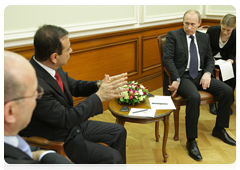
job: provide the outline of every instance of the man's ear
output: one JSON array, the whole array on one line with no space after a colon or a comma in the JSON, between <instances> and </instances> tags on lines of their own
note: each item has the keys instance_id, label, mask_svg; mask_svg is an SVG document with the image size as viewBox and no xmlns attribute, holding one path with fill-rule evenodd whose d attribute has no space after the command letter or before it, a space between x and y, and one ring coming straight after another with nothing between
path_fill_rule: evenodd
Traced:
<instances>
[{"instance_id":1,"label":"man's ear","mask_svg":"<svg viewBox=\"0 0 240 170\"><path fill-rule=\"evenodd\" d=\"M4 122L11 124L15 123L16 121L17 112L16 105L14 102L15 101L11 101L7 103L4 105Z\"/></svg>"},{"instance_id":2,"label":"man's ear","mask_svg":"<svg viewBox=\"0 0 240 170\"><path fill-rule=\"evenodd\" d=\"M198 26L199 27L201 25L202 21L201 19Z\"/></svg>"},{"instance_id":3,"label":"man's ear","mask_svg":"<svg viewBox=\"0 0 240 170\"><path fill-rule=\"evenodd\" d=\"M56 53L52 53L52 55L50 57L51 63L52 61L55 65L57 62L57 58L58 54Z\"/></svg>"}]
</instances>

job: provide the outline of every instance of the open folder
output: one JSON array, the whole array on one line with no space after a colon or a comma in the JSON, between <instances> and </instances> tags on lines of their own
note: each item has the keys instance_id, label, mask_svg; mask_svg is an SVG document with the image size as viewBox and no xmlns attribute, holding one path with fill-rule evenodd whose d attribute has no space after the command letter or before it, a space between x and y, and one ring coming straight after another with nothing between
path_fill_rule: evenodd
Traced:
<instances>
[{"instance_id":1,"label":"open folder","mask_svg":"<svg viewBox=\"0 0 240 170\"><path fill-rule=\"evenodd\" d=\"M220 60L216 60L215 65L218 65L220 68L223 82L224 81L228 80L235 77L234 76L232 65L230 61L228 62L224 61L226 60L218 59Z\"/></svg>"}]
</instances>

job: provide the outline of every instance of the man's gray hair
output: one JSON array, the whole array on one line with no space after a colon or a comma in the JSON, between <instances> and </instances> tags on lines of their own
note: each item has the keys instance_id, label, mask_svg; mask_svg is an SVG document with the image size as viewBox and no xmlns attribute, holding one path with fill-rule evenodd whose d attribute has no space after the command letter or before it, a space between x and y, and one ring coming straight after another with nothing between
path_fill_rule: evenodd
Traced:
<instances>
[{"instance_id":1,"label":"man's gray hair","mask_svg":"<svg viewBox=\"0 0 240 170\"><path fill-rule=\"evenodd\" d=\"M200 15L199 11L192 9L189 10L184 13L183 20L185 19L185 15L189 13L194 13L198 15L198 22L202 21L201 20L201 13Z\"/></svg>"}]
</instances>

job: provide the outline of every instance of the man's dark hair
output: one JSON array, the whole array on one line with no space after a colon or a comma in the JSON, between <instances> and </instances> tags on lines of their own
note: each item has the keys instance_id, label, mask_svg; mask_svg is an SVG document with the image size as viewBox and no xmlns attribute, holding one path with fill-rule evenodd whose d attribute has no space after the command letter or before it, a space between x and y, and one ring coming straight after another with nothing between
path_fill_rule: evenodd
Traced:
<instances>
[{"instance_id":1,"label":"man's dark hair","mask_svg":"<svg viewBox=\"0 0 240 170\"><path fill-rule=\"evenodd\" d=\"M63 54L62 53L62 44L60 40L63 36L68 35L68 31L67 31L64 29L63 28L52 25L44 25L38 29L34 37L35 55L36 60L41 61L46 61L51 55L52 54L56 52L59 55Z\"/></svg>"}]
</instances>

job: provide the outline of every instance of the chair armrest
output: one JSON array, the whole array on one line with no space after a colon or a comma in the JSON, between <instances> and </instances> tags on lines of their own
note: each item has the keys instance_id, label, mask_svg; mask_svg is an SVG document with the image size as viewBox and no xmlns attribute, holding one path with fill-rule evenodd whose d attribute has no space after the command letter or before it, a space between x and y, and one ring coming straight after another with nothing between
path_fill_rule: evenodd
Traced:
<instances>
[{"instance_id":1,"label":"chair armrest","mask_svg":"<svg viewBox=\"0 0 240 170\"><path fill-rule=\"evenodd\" d=\"M66 158L70 161L71 161L67 156L65 153L64 148L64 142L54 141L50 141L47 139L40 137L36 136L33 136L29 137L22 137L27 143L33 146L35 146L39 147L43 149L51 150L55 150L58 153Z\"/></svg>"},{"instance_id":2,"label":"chair armrest","mask_svg":"<svg viewBox=\"0 0 240 170\"><path fill-rule=\"evenodd\" d=\"M167 74L169 83L170 86L172 84L171 79L172 79L171 76L165 67L163 67L163 71ZM171 97L173 93L171 90ZM176 95L177 97L177 94Z\"/></svg>"},{"instance_id":3,"label":"chair armrest","mask_svg":"<svg viewBox=\"0 0 240 170\"><path fill-rule=\"evenodd\" d=\"M216 79L219 80L220 80L219 76L220 72L220 70L216 68L214 68L214 74Z\"/></svg>"}]
</instances>

